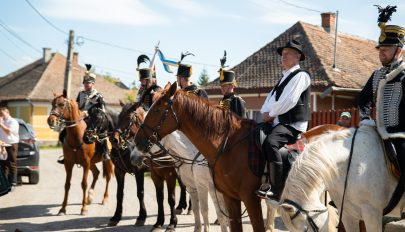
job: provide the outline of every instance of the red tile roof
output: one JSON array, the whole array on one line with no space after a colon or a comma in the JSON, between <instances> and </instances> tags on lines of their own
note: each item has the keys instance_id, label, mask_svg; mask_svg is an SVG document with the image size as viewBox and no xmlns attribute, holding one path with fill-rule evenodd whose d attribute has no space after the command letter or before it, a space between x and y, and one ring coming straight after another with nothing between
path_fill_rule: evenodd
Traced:
<instances>
[{"instance_id":1,"label":"red tile roof","mask_svg":"<svg viewBox=\"0 0 405 232\"><path fill-rule=\"evenodd\" d=\"M47 101L52 100L54 96L53 93L62 93L63 89L66 58L62 55L58 53L54 53L49 61L45 63L42 58L16 71L11 73L0 79L0 101L20 100L43 101ZM107 104L119 105L119 100L126 101L127 97L128 89L121 88L107 81L99 75L97 77L95 87L100 93L102 93ZM76 63L72 63L71 90L70 97L75 99L79 91L83 89L82 84L85 68L80 66Z\"/></svg>"},{"instance_id":2,"label":"red tile roof","mask_svg":"<svg viewBox=\"0 0 405 232\"><path fill-rule=\"evenodd\" d=\"M303 44L303 51L306 55L305 61L301 62L301 67L311 72L312 86L316 86L322 89L332 86L347 88L360 88L364 85L374 69L380 66L378 55L378 50L375 48L376 42L358 37L338 32L336 60L336 69L332 68L333 62L334 46L335 40L334 33L329 33L322 27L313 25L299 21L272 41L231 69L236 72L238 86L239 90L248 89L255 91L254 89L270 89L275 85L281 76L281 72L280 57L276 51L277 48L285 45L287 41L293 38L299 41ZM209 83L206 89L211 90L219 89L219 78Z\"/></svg>"}]
</instances>

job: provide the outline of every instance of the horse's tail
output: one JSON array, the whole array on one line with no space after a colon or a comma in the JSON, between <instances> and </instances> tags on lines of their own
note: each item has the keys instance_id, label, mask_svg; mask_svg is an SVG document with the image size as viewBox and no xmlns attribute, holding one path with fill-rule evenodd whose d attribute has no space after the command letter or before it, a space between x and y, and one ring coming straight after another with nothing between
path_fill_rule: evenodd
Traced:
<instances>
[{"instance_id":1,"label":"horse's tail","mask_svg":"<svg viewBox=\"0 0 405 232\"><path fill-rule=\"evenodd\" d=\"M102 166L103 166L103 176L105 179L108 175L110 177L114 176L114 167L113 163L111 159L104 161Z\"/></svg>"}]
</instances>

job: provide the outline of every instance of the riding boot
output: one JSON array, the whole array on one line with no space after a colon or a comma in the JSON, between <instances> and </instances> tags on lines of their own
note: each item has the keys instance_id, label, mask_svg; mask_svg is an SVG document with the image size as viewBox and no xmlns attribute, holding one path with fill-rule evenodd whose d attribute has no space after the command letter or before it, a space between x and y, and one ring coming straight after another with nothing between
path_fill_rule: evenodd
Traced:
<instances>
[{"instance_id":1,"label":"riding boot","mask_svg":"<svg viewBox=\"0 0 405 232\"><path fill-rule=\"evenodd\" d=\"M108 141L104 140L101 145L102 149L103 160L110 160L109 151L108 147L107 142Z\"/></svg>"},{"instance_id":2,"label":"riding boot","mask_svg":"<svg viewBox=\"0 0 405 232\"><path fill-rule=\"evenodd\" d=\"M270 165L270 175L271 191L273 194L273 195L269 197L275 200L278 201L279 201L283 188L283 163L281 162L271 162Z\"/></svg>"}]
</instances>

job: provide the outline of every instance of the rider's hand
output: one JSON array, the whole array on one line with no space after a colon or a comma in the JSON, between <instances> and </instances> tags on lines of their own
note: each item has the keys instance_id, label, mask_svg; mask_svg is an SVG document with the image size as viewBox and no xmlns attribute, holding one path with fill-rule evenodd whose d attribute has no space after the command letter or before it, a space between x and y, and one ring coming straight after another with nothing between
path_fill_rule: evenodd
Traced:
<instances>
[{"instance_id":1,"label":"rider's hand","mask_svg":"<svg viewBox=\"0 0 405 232\"><path fill-rule=\"evenodd\" d=\"M82 116L83 118L87 118L89 116L88 111L82 111Z\"/></svg>"},{"instance_id":2,"label":"rider's hand","mask_svg":"<svg viewBox=\"0 0 405 232\"><path fill-rule=\"evenodd\" d=\"M376 125L375 121L371 119L367 118L362 120L361 120L359 124L359 126L368 126L375 127Z\"/></svg>"},{"instance_id":3,"label":"rider's hand","mask_svg":"<svg viewBox=\"0 0 405 232\"><path fill-rule=\"evenodd\" d=\"M263 121L267 123L272 124L274 120L275 117L270 117L268 112L264 112L263 115Z\"/></svg>"}]
</instances>

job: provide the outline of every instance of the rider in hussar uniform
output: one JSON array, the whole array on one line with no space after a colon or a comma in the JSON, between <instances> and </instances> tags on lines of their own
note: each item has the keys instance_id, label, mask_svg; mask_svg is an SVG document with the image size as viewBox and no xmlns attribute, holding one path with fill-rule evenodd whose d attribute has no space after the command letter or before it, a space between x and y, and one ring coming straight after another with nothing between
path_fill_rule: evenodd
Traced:
<instances>
[{"instance_id":1,"label":"rider in hussar uniform","mask_svg":"<svg viewBox=\"0 0 405 232\"><path fill-rule=\"evenodd\" d=\"M208 95L204 89L199 88L194 84L191 81L192 70L192 66L190 65L181 63L184 58L189 55L195 56L191 53L187 52L184 55L182 52L180 61L178 62L177 77L177 81L180 86L181 89L188 92L196 95L202 98L207 99L208 99Z\"/></svg>"},{"instance_id":2,"label":"rider in hussar uniform","mask_svg":"<svg viewBox=\"0 0 405 232\"><path fill-rule=\"evenodd\" d=\"M140 67L142 63L150 63L150 60L148 56L144 55L140 55L137 60L137 64L138 64L137 70L139 75L139 79L141 83L140 89L139 89L136 101L137 102L143 101L142 102L141 104L145 111L149 110L149 109L152 104L154 94L159 90L161 90L161 87L157 85L156 80L156 72L152 72L151 67L142 68Z\"/></svg>"},{"instance_id":3,"label":"rider in hussar uniform","mask_svg":"<svg viewBox=\"0 0 405 232\"><path fill-rule=\"evenodd\" d=\"M379 51L379 57L380 61L383 66L374 71L359 95L358 103L360 116L361 117L360 126L376 126L379 133L384 140L390 139L396 148L398 161L401 171L401 177L402 181L405 171L405 64L403 61L403 48L405 41L405 28L397 25L385 25L390 20L392 13L396 11L396 6L388 6L384 8L379 7L379 16L378 21L381 32L377 47ZM376 121L372 120L370 114L372 106L376 106Z\"/></svg>"},{"instance_id":4,"label":"rider in hussar uniform","mask_svg":"<svg viewBox=\"0 0 405 232\"><path fill-rule=\"evenodd\" d=\"M224 96L220 101L219 104L221 108L232 111L241 117L246 119L246 114L245 101L233 90L236 86L236 80L234 71L225 70L226 56L226 50L224 56L220 61L221 63L221 67L219 71L220 75L219 79L221 87L221 91Z\"/></svg>"},{"instance_id":5,"label":"rider in hussar uniform","mask_svg":"<svg viewBox=\"0 0 405 232\"><path fill-rule=\"evenodd\" d=\"M76 99L80 110L82 111L82 116L87 124L88 119L88 115L87 111L92 107L96 107L101 108L102 111L105 112L105 103L103 97L94 87L96 78L96 74L91 71L92 65L86 63L86 70L85 74L83 78L83 84L84 90L80 91ZM101 142L96 142L96 153L100 153L103 155L103 159L106 160L110 159L108 146L106 140L102 140ZM66 129L62 129L64 130L60 133L59 140L63 144L66 134ZM57 161L62 164L64 163L64 159L63 154Z\"/></svg>"},{"instance_id":6,"label":"rider in hussar uniform","mask_svg":"<svg viewBox=\"0 0 405 232\"><path fill-rule=\"evenodd\" d=\"M96 107L101 109L104 113L106 112L105 107L105 102L103 97L94 87L96 79L96 74L91 71L92 65L86 63L86 70L83 81L84 90L80 91L77 96L76 100L84 118L84 120L87 124L89 119L87 111L92 107ZM96 141L96 149L97 153L101 153L104 160L110 160L109 153L109 149L107 144L107 140Z\"/></svg>"}]
</instances>

